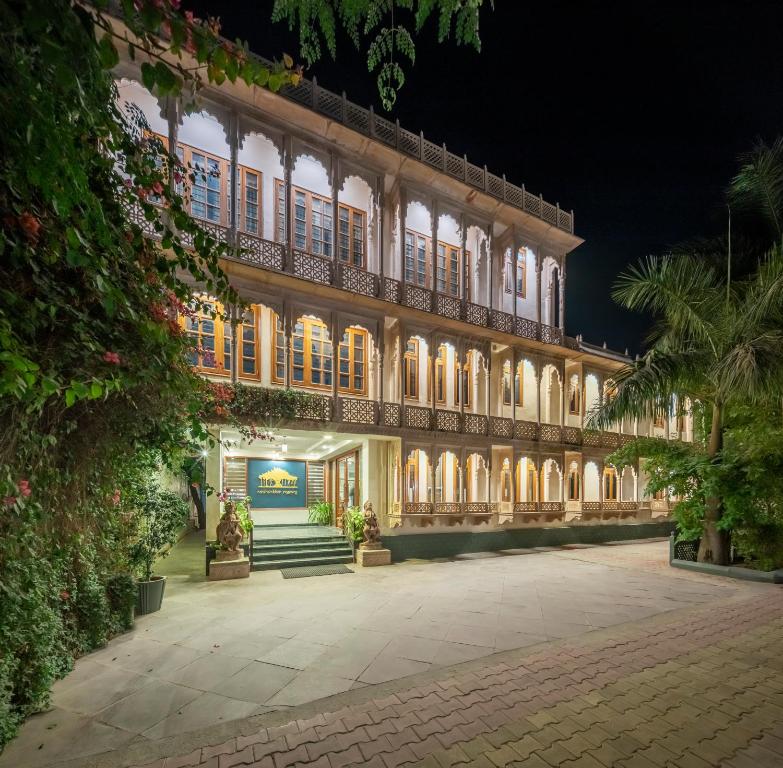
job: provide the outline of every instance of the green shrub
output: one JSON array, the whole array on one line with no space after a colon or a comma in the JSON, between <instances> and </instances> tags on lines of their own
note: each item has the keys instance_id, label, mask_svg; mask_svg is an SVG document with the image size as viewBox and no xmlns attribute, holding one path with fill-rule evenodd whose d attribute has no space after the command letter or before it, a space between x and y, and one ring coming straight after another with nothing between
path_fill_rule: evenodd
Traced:
<instances>
[{"instance_id":1,"label":"green shrub","mask_svg":"<svg viewBox=\"0 0 783 768\"><path fill-rule=\"evenodd\" d=\"M139 484L134 490L130 503L133 509L134 531L134 540L129 549L129 560L131 567L140 579L148 581L152 578L153 567L156 560L167 556L170 548L177 540L188 519L188 505L182 498L172 491L161 489L154 478L149 478L148 482Z\"/></svg>"},{"instance_id":2,"label":"green shrub","mask_svg":"<svg viewBox=\"0 0 783 768\"><path fill-rule=\"evenodd\" d=\"M364 516L359 506L355 506L347 509L343 515L343 527L346 537L355 542L361 541L363 538Z\"/></svg>"},{"instance_id":3,"label":"green shrub","mask_svg":"<svg viewBox=\"0 0 783 768\"><path fill-rule=\"evenodd\" d=\"M114 634L126 631L133 627L134 619L134 611L137 595L137 589L133 576L127 573L121 573L110 576L106 583L106 591L111 619L111 629Z\"/></svg>"},{"instance_id":4,"label":"green shrub","mask_svg":"<svg viewBox=\"0 0 783 768\"><path fill-rule=\"evenodd\" d=\"M236 502L235 509L242 529L245 535L245 542L246 542L253 527L253 523L250 514L250 507L251 497L247 496L241 501Z\"/></svg>"},{"instance_id":5,"label":"green shrub","mask_svg":"<svg viewBox=\"0 0 783 768\"><path fill-rule=\"evenodd\" d=\"M331 503L321 500L310 505L308 513L308 521L315 524L327 526L332 524L333 514L333 506Z\"/></svg>"}]
</instances>

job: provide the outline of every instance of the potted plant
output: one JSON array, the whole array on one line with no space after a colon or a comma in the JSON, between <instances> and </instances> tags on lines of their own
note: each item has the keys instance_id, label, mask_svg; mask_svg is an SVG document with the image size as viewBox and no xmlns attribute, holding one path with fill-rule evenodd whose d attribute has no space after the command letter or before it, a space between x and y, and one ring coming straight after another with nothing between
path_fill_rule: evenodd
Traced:
<instances>
[{"instance_id":1,"label":"potted plant","mask_svg":"<svg viewBox=\"0 0 783 768\"><path fill-rule=\"evenodd\" d=\"M153 576L153 568L156 560L165 557L178 538L188 519L188 508L186 502L174 492L160 488L156 481L135 488L132 501L133 511L134 535L129 554L130 562L137 575L137 614L146 614L160 610L165 586L165 576Z\"/></svg>"},{"instance_id":2,"label":"potted plant","mask_svg":"<svg viewBox=\"0 0 783 768\"><path fill-rule=\"evenodd\" d=\"M308 512L308 523L327 526L332 524L333 516L333 507L331 503L326 501L321 500L310 505Z\"/></svg>"},{"instance_id":3,"label":"potted plant","mask_svg":"<svg viewBox=\"0 0 783 768\"><path fill-rule=\"evenodd\" d=\"M343 528L344 534L351 544L355 556L355 552L358 545L364 538L364 516L360 506L353 506L346 509L343 515Z\"/></svg>"}]
</instances>

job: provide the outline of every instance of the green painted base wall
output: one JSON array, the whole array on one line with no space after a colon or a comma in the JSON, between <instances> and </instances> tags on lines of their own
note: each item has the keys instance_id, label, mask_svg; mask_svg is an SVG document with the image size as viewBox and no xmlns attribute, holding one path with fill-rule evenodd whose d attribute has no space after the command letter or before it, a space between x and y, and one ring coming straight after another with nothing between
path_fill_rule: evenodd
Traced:
<instances>
[{"instance_id":1,"label":"green painted base wall","mask_svg":"<svg viewBox=\"0 0 783 768\"><path fill-rule=\"evenodd\" d=\"M455 556L459 554L582 543L591 544L649 538L668 537L674 528L672 520L652 523L541 528L530 528L507 530L435 532L388 534L383 537L383 545L391 550L393 563L412 558L428 559Z\"/></svg>"}]
</instances>

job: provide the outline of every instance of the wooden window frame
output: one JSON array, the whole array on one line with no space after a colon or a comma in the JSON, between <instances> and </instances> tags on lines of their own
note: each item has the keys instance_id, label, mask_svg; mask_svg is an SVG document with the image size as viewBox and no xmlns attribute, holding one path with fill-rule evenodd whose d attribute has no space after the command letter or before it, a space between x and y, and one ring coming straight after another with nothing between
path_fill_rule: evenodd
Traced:
<instances>
[{"instance_id":1,"label":"wooden window frame","mask_svg":"<svg viewBox=\"0 0 783 768\"><path fill-rule=\"evenodd\" d=\"M252 316L248 322L243 316L243 321L237 324L237 375L238 379L253 380L257 381L261 380L259 318L259 305L252 305L248 311ZM254 353L252 358L244 355L245 347L244 330L249 327L253 329L253 342ZM254 359L254 373L244 373L244 359ZM230 329L228 336L230 343L229 349L231 354L231 346L235 341L233 337L233 329L230 324L224 324L224 339L226 326Z\"/></svg>"},{"instance_id":2,"label":"wooden window frame","mask_svg":"<svg viewBox=\"0 0 783 768\"><path fill-rule=\"evenodd\" d=\"M526 297L526 277L527 273L526 252L520 253L518 250L514 264L514 283L516 290L516 297L523 299Z\"/></svg>"},{"instance_id":3,"label":"wooden window frame","mask_svg":"<svg viewBox=\"0 0 783 768\"><path fill-rule=\"evenodd\" d=\"M334 208L332 199L292 184L291 189L291 207L289 212L293 225L292 231L293 247L301 251L328 259L332 259L335 233ZM313 247L313 200L317 200L329 209L329 216L331 220L330 238L316 241L328 246L329 252L316 253ZM303 195L305 212L305 247L300 247L296 244L297 234L295 230L295 225L298 220L296 216L297 194ZM319 226L325 233L326 229L323 223ZM321 211L322 216L326 215Z\"/></svg>"},{"instance_id":4,"label":"wooden window frame","mask_svg":"<svg viewBox=\"0 0 783 768\"><path fill-rule=\"evenodd\" d=\"M202 347L202 339L204 335L202 331L202 323L207 320L213 324L213 333L208 335L214 339L214 350L211 351L215 361L215 367L203 366L203 353L194 350L197 362L190 366L196 371L203 374L222 377L231 377L230 365L226 369L224 357L228 354L230 362L232 354L231 345L232 341L231 335L225 336L225 323L222 317L224 310L223 304L208 297L199 297L198 301L211 303L215 309L215 317L201 309L196 312L198 326L195 331L187 326L194 321L189 317L180 314L178 322L188 336L196 338L197 347ZM226 339L229 345L227 353L225 345Z\"/></svg>"},{"instance_id":5,"label":"wooden window frame","mask_svg":"<svg viewBox=\"0 0 783 768\"><path fill-rule=\"evenodd\" d=\"M419 339L415 338L411 338L406 343L406 348L403 358L403 380L404 398L410 400L419 400L419 360L420 348ZM410 352L408 348L412 343L416 348Z\"/></svg>"},{"instance_id":6,"label":"wooden window frame","mask_svg":"<svg viewBox=\"0 0 783 768\"><path fill-rule=\"evenodd\" d=\"M466 360L463 365L462 376L460 386L462 401L465 407L470 408L472 400L472 382L473 378L472 373L473 351L469 350L466 355Z\"/></svg>"},{"instance_id":7,"label":"wooden window frame","mask_svg":"<svg viewBox=\"0 0 783 768\"><path fill-rule=\"evenodd\" d=\"M506 458L501 464L500 481L501 489L500 487L501 502L507 502L511 501L514 494L511 481L511 469L510 460ZM506 466L506 462L508 462L508 466ZM506 495L506 488L508 492Z\"/></svg>"},{"instance_id":8,"label":"wooden window frame","mask_svg":"<svg viewBox=\"0 0 783 768\"><path fill-rule=\"evenodd\" d=\"M459 298L461 293L460 265L461 261L461 248L444 242L437 242L436 274L435 289L437 293L453 297ZM444 290L441 290L439 273L441 269L441 259L443 259L443 269L444 273L443 282L443 286ZM456 290L454 293L451 289L454 285L454 280L456 280Z\"/></svg>"},{"instance_id":9,"label":"wooden window frame","mask_svg":"<svg viewBox=\"0 0 783 768\"><path fill-rule=\"evenodd\" d=\"M440 345L438 349L438 355L435 362L435 383L436 403L445 405L447 397L446 363L448 351L446 345Z\"/></svg>"},{"instance_id":10,"label":"wooden window frame","mask_svg":"<svg viewBox=\"0 0 783 768\"><path fill-rule=\"evenodd\" d=\"M338 202L337 233L337 257L339 262L361 269L367 269L367 227L368 215L366 211ZM361 263L356 263L354 258L355 252L356 239L354 230L355 226L354 220L356 216L362 216L361 233ZM341 228L343 211L347 214L348 228L347 239L348 237L347 256L346 260L342 258L342 239L343 235Z\"/></svg>"},{"instance_id":11,"label":"wooden window frame","mask_svg":"<svg viewBox=\"0 0 783 768\"><path fill-rule=\"evenodd\" d=\"M577 385L571 388L571 391L569 399L569 415L580 415L581 413L582 387L579 382L579 378L577 376Z\"/></svg>"},{"instance_id":12,"label":"wooden window frame","mask_svg":"<svg viewBox=\"0 0 783 768\"><path fill-rule=\"evenodd\" d=\"M284 384L285 380L286 348L286 342L285 333L280 316L272 310L271 315L271 333L272 337L271 350L271 359L270 378L273 383ZM278 365L282 364L283 376L278 376ZM282 351L282 363L278 362L277 355L278 351Z\"/></svg>"},{"instance_id":13,"label":"wooden window frame","mask_svg":"<svg viewBox=\"0 0 783 768\"><path fill-rule=\"evenodd\" d=\"M538 471L534 464L527 460L527 495L531 497L525 501L533 502L537 502L539 497L539 485Z\"/></svg>"},{"instance_id":14,"label":"wooden window frame","mask_svg":"<svg viewBox=\"0 0 783 768\"><path fill-rule=\"evenodd\" d=\"M237 164L237 183L238 189L235 196L238 203L239 213L237 217L237 230L254 237L263 238L264 223L263 214L263 173L251 167ZM248 186L247 179L248 173L257 176L257 200L255 204L257 209L257 231L251 231L247 225Z\"/></svg>"},{"instance_id":15,"label":"wooden window frame","mask_svg":"<svg viewBox=\"0 0 783 768\"><path fill-rule=\"evenodd\" d=\"M581 477L578 469L574 469L569 472L567 485L568 489L568 501L579 501L581 497Z\"/></svg>"},{"instance_id":16,"label":"wooden window frame","mask_svg":"<svg viewBox=\"0 0 783 768\"><path fill-rule=\"evenodd\" d=\"M515 375L514 385L515 391L515 406L522 407L524 400L524 361L519 361L517 364L517 369Z\"/></svg>"},{"instance_id":17,"label":"wooden window frame","mask_svg":"<svg viewBox=\"0 0 783 768\"><path fill-rule=\"evenodd\" d=\"M338 392L351 395L367 396L368 349L369 335L366 329L350 326L345 329L343 336L338 344L337 367L337 378ZM341 352L345 348L349 349L347 358L349 370L348 374L343 374L339 368L342 361ZM358 362L355 358L356 346L355 338L362 338L363 360ZM356 365L361 365L360 373L362 384L361 388L355 388L355 380L357 373ZM341 386L339 378L343 375L347 375L350 384L346 387Z\"/></svg>"},{"instance_id":18,"label":"wooden window frame","mask_svg":"<svg viewBox=\"0 0 783 768\"><path fill-rule=\"evenodd\" d=\"M603 484L604 501L608 501L613 502L618 500L619 482L618 474L615 468L610 466L606 466L603 471ZM607 494L607 487L614 491L613 495Z\"/></svg>"},{"instance_id":19,"label":"wooden window frame","mask_svg":"<svg viewBox=\"0 0 783 768\"><path fill-rule=\"evenodd\" d=\"M321 372L323 379L328 372L332 378L335 374L334 367L334 345L329 335L328 328L324 322L316 318L302 316L296 320L292 329L289 344L289 361L291 386L324 391L331 391L333 386L333 379L328 383L313 383L312 355L319 354L323 361L330 360L330 368L323 367L315 369ZM296 331L296 326L302 322L302 342L303 366L295 366L294 361L295 357L294 341L299 335ZM312 329L317 326L322 329L324 334L320 339L313 337ZM294 370L301 367L303 372L303 381L296 381L294 374ZM313 353L312 346L314 341L320 344L322 351L318 353ZM328 355L325 350L327 344L329 349Z\"/></svg>"},{"instance_id":20,"label":"wooden window frame","mask_svg":"<svg viewBox=\"0 0 783 768\"><path fill-rule=\"evenodd\" d=\"M274 234L275 242L286 244L288 235L287 226L287 216L286 197L285 182L278 178L274 178ZM281 193L282 195L282 211L281 208Z\"/></svg>"},{"instance_id":21,"label":"wooden window frame","mask_svg":"<svg viewBox=\"0 0 783 768\"><path fill-rule=\"evenodd\" d=\"M419 452L421 449L416 448L407 456L405 467L405 475L404 479L405 485L405 491L403 501L405 503L418 503L418 498L420 494L419 479L419 460L420 456ZM412 469L413 477L414 500L412 502L408 501L408 492L411 487L409 480L411 476L410 470Z\"/></svg>"},{"instance_id":22,"label":"wooden window frame","mask_svg":"<svg viewBox=\"0 0 783 768\"><path fill-rule=\"evenodd\" d=\"M403 241L403 273L406 283L428 289L431 283L432 269L432 241L430 237L410 229L406 229ZM418 255L420 248L421 241L424 241L424 275L423 282L419 282L418 277L419 273L418 266L419 262ZM409 279L407 274L408 242L409 237L413 239L412 252L412 257L411 277L416 279Z\"/></svg>"},{"instance_id":23,"label":"wooden window frame","mask_svg":"<svg viewBox=\"0 0 783 768\"><path fill-rule=\"evenodd\" d=\"M512 406L512 392L511 369L511 365L510 361L504 361L501 376L501 394L502 404L505 406Z\"/></svg>"}]
</instances>

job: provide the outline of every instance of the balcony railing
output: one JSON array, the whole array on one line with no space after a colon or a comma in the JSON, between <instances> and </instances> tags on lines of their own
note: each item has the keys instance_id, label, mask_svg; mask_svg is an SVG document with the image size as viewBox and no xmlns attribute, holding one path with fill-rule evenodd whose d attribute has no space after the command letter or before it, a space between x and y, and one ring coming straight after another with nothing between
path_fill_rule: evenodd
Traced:
<instances>
[{"instance_id":1,"label":"balcony railing","mask_svg":"<svg viewBox=\"0 0 783 768\"><path fill-rule=\"evenodd\" d=\"M524 184L520 187L508 182L505 177L492 174L486 168L469 162L466 156L450 152L444 144L437 144L426 139L422 134L409 131L400 126L399 121L393 122L375 114L373 108L366 109L348 100L344 94L339 95L319 86L315 77L311 80L303 79L295 86L286 86L280 93L285 97L348 127L361 134L372 138L447 175L527 213L567 233L574 233L574 212L562 210L558 204L553 205L526 190ZM272 63L261 57L254 56L270 67Z\"/></svg>"},{"instance_id":2,"label":"balcony railing","mask_svg":"<svg viewBox=\"0 0 783 768\"><path fill-rule=\"evenodd\" d=\"M464 321L476 326L487 327L523 338L558 345L565 344L562 330L523 318L444 294L435 293L424 287L407 284L403 287L399 281L386 277L381 278L365 270L295 248L288 259L286 245L239 231L233 237L229 228L201 220L200 225L205 234L224 244L237 243L233 258L256 267L288 274L315 283L334 286L353 293L377 298L450 319ZM150 238L159 238L153 222L147 221L139 207L129 209L129 216L142 230ZM193 247L194 235L182 234L183 245Z\"/></svg>"}]
</instances>

